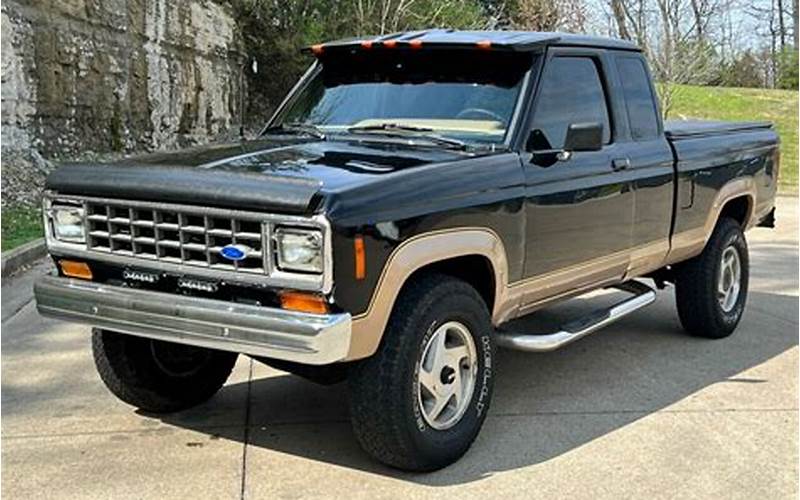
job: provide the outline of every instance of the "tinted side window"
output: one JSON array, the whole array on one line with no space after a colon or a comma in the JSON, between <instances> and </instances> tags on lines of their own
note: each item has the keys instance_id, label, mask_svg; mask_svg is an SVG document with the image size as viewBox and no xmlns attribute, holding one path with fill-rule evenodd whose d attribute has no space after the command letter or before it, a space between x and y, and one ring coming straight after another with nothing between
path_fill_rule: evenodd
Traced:
<instances>
[{"instance_id":1,"label":"tinted side window","mask_svg":"<svg viewBox=\"0 0 800 500\"><path fill-rule=\"evenodd\" d=\"M658 134L658 121L655 103L648 76L643 63L639 58L627 57L620 57L615 60L620 76L633 140L646 140L656 138Z\"/></svg>"},{"instance_id":2,"label":"tinted side window","mask_svg":"<svg viewBox=\"0 0 800 500\"><path fill-rule=\"evenodd\" d=\"M596 122L603 124L603 133L604 143L610 142L610 125L604 90L597 67L593 59L586 57L556 57L549 61L546 67L533 118L533 129L541 131L552 149L559 149L563 147L568 126L573 123Z\"/></svg>"}]
</instances>

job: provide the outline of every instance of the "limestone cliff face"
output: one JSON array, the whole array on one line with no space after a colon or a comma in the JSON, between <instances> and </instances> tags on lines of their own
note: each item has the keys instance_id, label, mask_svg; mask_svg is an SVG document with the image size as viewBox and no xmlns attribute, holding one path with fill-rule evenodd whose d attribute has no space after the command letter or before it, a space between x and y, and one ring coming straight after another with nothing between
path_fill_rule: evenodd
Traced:
<instances>
[{"instance_id":1,"label":"limestone cliff face","mask_svg":"<svg viewBox=\"0 0 800 500\"><path fill-rule=\"evenodd\" d=\"M241 101L240 70L243 60L236 24L225 1L197 0L7 0L2 2L2 147L3 161L3 204L15 195L6 189L17 173L14 167L17 159L26 167L41 168L41 156L52 159L71 158L91 152L125 152L174 147L207 141L238 127Z\"/></svg>"},{"instance_id":2,"label":"limestone cliff face","mask_svg":"<svg viewBox=\"0 0 800 500\"><path fill-rule=\"evenodd\" d=\"M225 6L206 0L19 0L3 2L2 21L3 147L31 144L47 157L78 153L87 149L95 151L153 148L203 141L225 131L238 122L240 57L235 22ZM6 125L10 136L6 142Z\"/></svg>"}]
</instances>

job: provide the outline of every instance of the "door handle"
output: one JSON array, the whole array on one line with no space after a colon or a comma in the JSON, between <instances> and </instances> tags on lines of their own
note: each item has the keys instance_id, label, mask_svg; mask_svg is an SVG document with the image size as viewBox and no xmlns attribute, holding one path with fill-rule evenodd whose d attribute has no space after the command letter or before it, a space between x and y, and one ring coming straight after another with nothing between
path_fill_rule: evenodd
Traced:
<instances>
[{"instance_id":1,"label":"door handle","mask_svg":"<svg viewBox=\"0 0 800 500\"><path fill-rule=\"evenodd\" d=\"M612 169L615 171L621 171L630 168L631 164L629 158L618 158L612 160Z\"/></svg>"}]
</instances>

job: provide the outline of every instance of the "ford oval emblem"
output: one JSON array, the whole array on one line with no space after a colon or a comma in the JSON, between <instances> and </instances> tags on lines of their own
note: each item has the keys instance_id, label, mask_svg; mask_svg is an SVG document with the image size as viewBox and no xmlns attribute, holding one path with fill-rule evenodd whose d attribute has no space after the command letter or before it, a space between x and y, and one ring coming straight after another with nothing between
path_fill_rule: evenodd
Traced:
<instances>
[{"instance_id":1,"label":"ford oval emblem","mask_svg":"<svg viewBox=\"0 0 800 500\"><path fill-rule=\"evenodd\" d=\"M248 253L251 249L245 245L239 244L230 244L223 247L220 251L221 256L229 260L234 261L240 261L246 258Z\"/></svg>"}]
</instances>

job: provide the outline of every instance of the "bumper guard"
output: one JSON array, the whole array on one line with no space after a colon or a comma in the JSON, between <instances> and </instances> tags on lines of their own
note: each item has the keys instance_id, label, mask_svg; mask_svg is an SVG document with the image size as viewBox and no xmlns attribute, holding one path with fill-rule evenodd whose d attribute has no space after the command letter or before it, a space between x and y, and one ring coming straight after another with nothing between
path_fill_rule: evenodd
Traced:
<instances>
[{"instance_id":1,"label":"bumper guard","mask_svg":"<svg viewBox=\"0 0 800 500\"><path fill-rule=\"evenodd\" d=\"M315 365L329 364L346 359L350 347L351 321L350 314L314 314L129 288L46 275L35 283L34 290L38 310L42 315L82 323L128 334L183 344L273 358Z\"/></svg>"}]
</instances>

